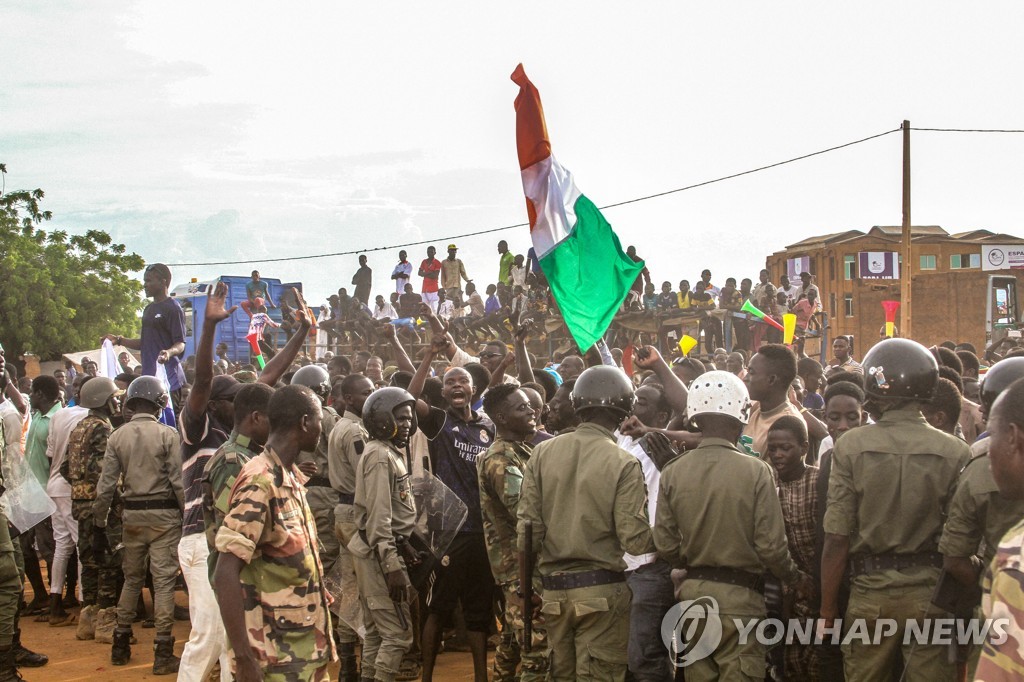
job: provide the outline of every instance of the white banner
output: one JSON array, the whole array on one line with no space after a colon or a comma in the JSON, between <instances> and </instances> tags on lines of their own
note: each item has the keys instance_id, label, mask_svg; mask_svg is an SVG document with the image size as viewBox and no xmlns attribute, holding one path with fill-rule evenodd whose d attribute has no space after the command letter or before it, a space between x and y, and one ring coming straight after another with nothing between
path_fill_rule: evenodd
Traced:
<instances>
[{"instance_id":1,"label":"white banner","mask_svg":"<svg viewBox=\"0 0 1024 682\"><path fill-rule=\"evenodd\" d=\"M1019 245L982 245L982 269L988 271L995 270L1024 269L1024 244Z\"/></svg>"}]
</instances>

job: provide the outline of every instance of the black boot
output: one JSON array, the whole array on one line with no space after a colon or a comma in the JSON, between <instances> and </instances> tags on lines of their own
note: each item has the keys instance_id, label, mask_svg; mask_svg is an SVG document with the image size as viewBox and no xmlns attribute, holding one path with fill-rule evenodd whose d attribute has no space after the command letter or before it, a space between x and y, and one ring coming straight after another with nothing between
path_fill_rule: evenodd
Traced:
<instances>
[{"instance_id":1,"label":"black boot","mask_svg":"<svg viewBox=\"0 0 1024 682\"><path fill-rule=\"evenodd\" d=\"M24 647L21 643L20 637L21 633L20 629L16 628L14 634L12 645L15 657L15 663L17 667L42 667L48 663L48 656L34 652Z\"/></svg>"},{"instance_id":2,"label":"black boot","mask_svg":"<svg viewBox=\"0 0 1024 682\"><path fill-rule=\"evenodd\" d=\"M339 682L358 682L360 678L355 649L356 643L340 643L338 648L340 660Z\"/></svg>"},{"instance_id":3,"label":"black boot","mask_svg":"<svg viewBox=\"0 0 1024 682\"><path fill-rule=\"evenodd\" d=\"M0 647L0 682L18 682L23 680L17 670L15 660L15 651L12 645L7 647Z\"/></svg>"},{"instance_id":4,"label":"black boot","mask_svg":"<svg viewBox=\"0 0 1024 682\"><path fill-rule=\"evenodd\" d=\"M111 653L111 663L116 666L126 665L129 661L131 657L131 652L130 643L132 636L132 630L130 626L127 627L117 626L114 631L113 636L113 641Z\"/></svg>"},{"instance_id":5,"label":"black boot","mask_svg":"<svg viewBox=\"0 0 1024 682\"><path fill-rule=\"evenodd\" d=\"M176 673L178 670L180 662L180 658L174 655L174 646L175 638L169 633L157 635L154 642L154 652L153 675L164 675Z\"/></svg>"}]
</instances>

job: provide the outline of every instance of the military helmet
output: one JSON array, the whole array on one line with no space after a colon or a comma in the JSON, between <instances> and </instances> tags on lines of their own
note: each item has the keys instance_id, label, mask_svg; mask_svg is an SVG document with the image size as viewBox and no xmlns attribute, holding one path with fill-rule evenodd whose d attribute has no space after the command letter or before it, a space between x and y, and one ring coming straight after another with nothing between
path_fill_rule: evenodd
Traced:
<instances>
[{"instance_id":1,"label":"military helmet","mask_svg":"<svg viewBox=\"0 0 1024 682\"><path fill-rule=\"evenodd\" d=\"M394 415L394 410L402 405L409 404L413 409L413 425L410 435L416 431L415 408L416 399L406 390L396 387L384 387L373 392L364 403L362 411L363 425L370 437L381 440L391 440L397 433L397 425Z\"/></svg>"},{"instance_id":2,"label":"military helmet","mask_svg":"<svg viewBox=\"0 0 1024 682\"><path fill-rule=\"evenodd\" d=\"M622 370L611 366L602 365L588 368L578 376L571 395L571 400L574 411L578 414L583 410L594 407L605 407L613 410L625 417L632 413L635 402L635 393L632 383Z\"/></svg>"},{"instance_id":3,"label":"military helmet","mask_svg":"<svg viewBox=\"0 0 1024 682\"><path fill-rule=\"evenodd\" d=\"M1024 377L1024 357L1014 357L1000 360L991 367L983 377L981 384L981 404L990 410L997 397L1016 380Z\"/></svg>"},{"instance_id":4,"label":"military helmet","mask_svg":"<svg viewBox=\"0 0 1024 682\"><path fill-rule=\"evenodd\" d=\"M299 385L308 387L319 397L322 402L326 402L331 393L331 388L330 377L326 369L317 365L307 365L296 371L289 382L293 385Z\"/></svg>"},{"instance_id":5,"label":"military helmet","mask_svg":"<svg viewBox=\"0 0 1024 682\"><path fill-rule=\"evenodd\" d=\"M163 383L155 377L151 376L140 376L132 381L127 390L126 397L126 404L135 399L145 400L155 405L161 409L167 406L168 400L168 392Z\"/></svg>"},{"instance_id":6,"label":"military helmet","mask_svg":"<svg viewBox=\"0 0 1024 682\"><path fill-rule=\"evenodd\" d=\"M103 407L110 399L123 393L123 392L115 383L112 379L105 377L93 377L86 382L80 389L78 404L82 407L93 409L97 409Z\"/></svg>"},{"instance_id":7,"label":"military helmet","mask_svg":"<svg viewBox=\"0 0 1024 682\"><path fill-rule=\"evenodd\" d=\"M921 344L910 339L890 338L881 341L871 348L865 356L862 363L865 373L866 393L868 397L878 398L909 399L919 401L928 401L932 398L938 378L938 364L933 354Z\"/></svg>"},{"instance_id":8,"label":"military helmet","mask_svg":"<svg viewBox=\"0 0 1024 682\"><path fill-rule=\"evenodd\" d=\"M729 416L734 418L744 425L748 423L752 406L746 385L735 374L726 371L714 370L697 377L690 385L687 400L687 418L692 419L696 416L706 414L716 414Z\"/></svg>"}]
</instances>

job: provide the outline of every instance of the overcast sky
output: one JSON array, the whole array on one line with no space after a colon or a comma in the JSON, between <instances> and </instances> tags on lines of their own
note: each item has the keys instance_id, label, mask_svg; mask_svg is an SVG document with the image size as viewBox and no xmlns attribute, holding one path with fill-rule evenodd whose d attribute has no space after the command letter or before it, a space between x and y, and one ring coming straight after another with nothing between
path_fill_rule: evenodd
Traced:
<instances>
[{"instance_id":1,"label":"overcast sky","mask_svg":"<svg viewBox=\"0 0 1024 682\"><path fill-rule=\"evenodd\" d=\"M521 61L543 97L554 153L575 174L579 188L600 206L703 181L897 128L905 117L918 127L1024 128L1024 52L1019 46L1024 7L1020 2L785 3L457 2L396 3L136 2L93 0L80 3L7 0L0 9L0 162L7 163L7 189L43 187L55 227L75 232L101 227L150 262L188 263L329 253L434 239L442 255L450 236L526 220L515 150L512 69ZM768 254L814 234L901 222L901 141L894 135L751 176L605 211L624 245L635 244L657 280L695 279L708 266L720 286L726 276L755 276ZM979 228L1024 236L1024 136L916 132L913 138L914 224L939 224L951 232ZM348 283L358 263L355 256L256 265L266 277L303 281L312 303ZM455 241L471 275L479 284L496 281L498 238L522 254L530 245L526 227ZM248 274L252 266L174 267L175 284L225 274ZM396 250L368 253L377 291L386 292ZM418 264L425 247L410 248L410 259Z\"/></svg>"}]
</instances>

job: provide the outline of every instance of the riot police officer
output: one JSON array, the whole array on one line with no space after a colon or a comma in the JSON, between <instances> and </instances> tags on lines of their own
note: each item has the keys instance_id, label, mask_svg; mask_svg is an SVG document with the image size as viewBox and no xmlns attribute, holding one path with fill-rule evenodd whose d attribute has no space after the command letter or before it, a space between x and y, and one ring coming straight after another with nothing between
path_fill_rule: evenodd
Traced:
<instances>
[{"instance_id":1,"label":"riot police officer","mask_svg":"<svg viewBox=\"0 0 1024 682\"><path fill-rule=\"evenodd\" d=\"M413 592L405 560L399 550L413 533L416 511L408 464L400 448L404 448L415 428L415 398L403 389L390 387L377 390L366 399L362 413L363 425L370 438L356 468L354 503L356 532L347 546L352 555L366 630L362 652L361 679L393 680L399 669L402 658L411 645L413 636L409 605Z\"/></svg>"},{"instance_id":2,"label":"riot police officer","mask_svg":"<svg viewBox=\"0 0 1024 682\"><path fill-rule=\"evenodd\" d=\"M621 679L626 672L631 594L625 580L625 553L637 555L654 552L643 475L637 459L617 446L613 431L632 412L635 400L632 383L620 369L609 366L596 366L582 372L572 390L572 406L582 422L574 432L543 442L535 449L525 473L518 511L518 547L523 550L525 523L532 523L536 565L543 584L542 610L551 651L551 676L553 680L586 679L589 670L602 669L613 679Z\"/></svg>"},{"instance_id":3,"label":"riot police officer","mask_svg":"<svg viewBox=\"0 0 1024 682\"><path fill-rule=\"evenodd\" d=\"M906 339L885 339L873 347L864 358L868 410L879 415L878 422L849 431L835 443L824 528L826 534L822 560L822 625L831 628L838 615L838 590L848 563L851 583L845 622L857 619L894 619L898 631L874 644L843 643L845 675L848 680L883 679L902 652L905 680L953 680L954 668L946 659L946 648L938 644L920 643L905 644L906 622L943 614L929 603L943 565L937 542L942 530L943 512L954 492L957 475L969 458L969 448L963 441L927 425L919 407L932 397L938 378L938 366L932 354L920 344Z\"/></svg>"}]
</instances>

